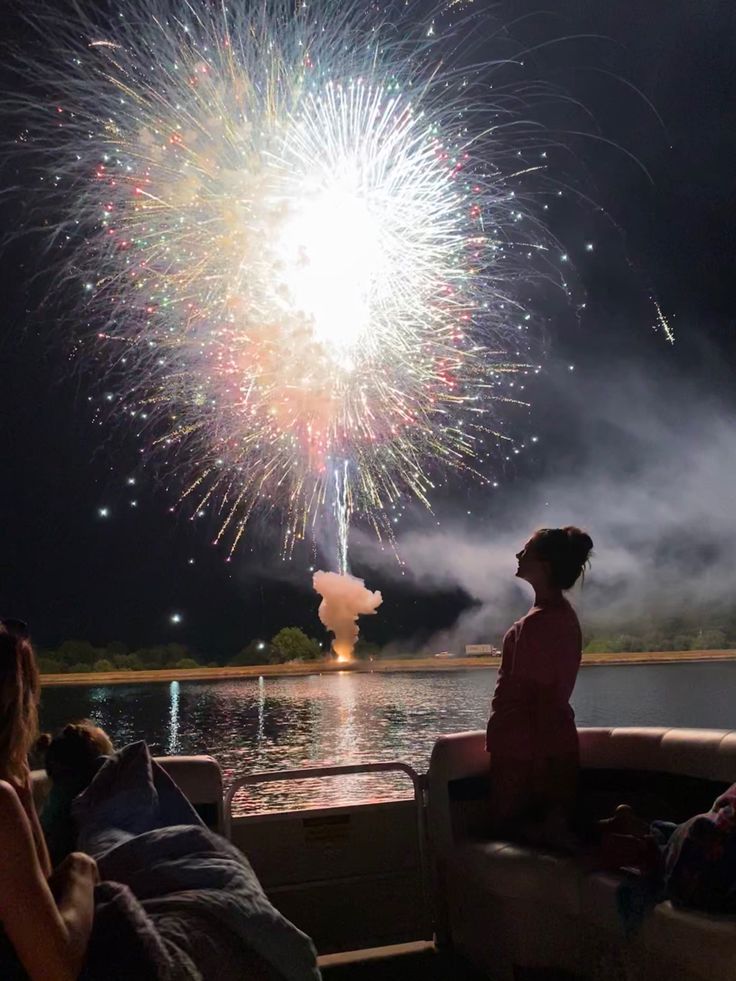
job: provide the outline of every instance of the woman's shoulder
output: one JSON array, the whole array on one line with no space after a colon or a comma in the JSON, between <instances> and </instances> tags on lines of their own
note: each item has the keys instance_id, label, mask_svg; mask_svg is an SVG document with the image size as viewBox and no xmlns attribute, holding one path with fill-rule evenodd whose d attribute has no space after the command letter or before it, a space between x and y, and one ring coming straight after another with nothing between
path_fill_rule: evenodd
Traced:
<instances>
[{"instance_id":1,"label":"woman's shoulder","mask_svg":"<svg viewBox=\"0 0 736 981\"><path fill-rule=\"evenodd\" d=\"M18 814L18 811L22 811L23 807L18 796L18 792L9 780L4 780L0 779L0 819L7 818Z\"/></svg>"},{"instance_id":2,"label":"woman's shoulder","mask_svg":"<svg viewBox=\"0 0 736 981\"><path fill-rule=\"evenodd\" d=\"M20 805L19 797L15 788L11 782L6 779L0 778L0 806L14 807Z\"/></svg>"},{"instance_id":3,"label":"woman's shoulder","mask_svg":"<svg viewBox=\"0 0 736 981\"><path fill-rule=\"evenodd\" d=\"M25 813L21 801L15 788L8 780L0 779L0 836L9 833L13 834L17 833L19 826L24 824Z\"/></svg>"},{"instance_id":4,"label":"woman's shoulder","mask_svg":"<svg viewBox=\"0 0 736 981\"><path fill-rule=\"evenodd\" d=\"M525 616L520 619L515 626L522 630L527 635L539 632L547 632L551 629L558 627L570 627L567 625L579 623L576 612L570 603L565 598L562 602L549 605L532 607Z\"/></svg>"}]
</instances>

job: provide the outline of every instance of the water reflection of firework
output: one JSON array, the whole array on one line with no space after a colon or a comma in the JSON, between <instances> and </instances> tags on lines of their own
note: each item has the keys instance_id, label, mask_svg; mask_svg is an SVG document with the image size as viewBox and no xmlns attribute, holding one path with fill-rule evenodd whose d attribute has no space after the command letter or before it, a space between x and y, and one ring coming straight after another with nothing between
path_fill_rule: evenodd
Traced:
<instances>
[{"instance_id":1,"label":"water reflection of firework","mask_svg":"<svg viewBox=\"0 0 736 981\"><path fill-rule=\"evenodd\" d=\"M233 551L253 510L278 507L285 516L287 549L332 510L337 470L343 514L367 518L380 533L391 505L411 495L426 503L438 468L477 469L493 431L493 400L507 398L507 373L523 362L528 315L520 303L544 238L523 206L520 182L536 163L508 102L493 102L481 69L448 68L470 28L412 22L412 15L355 2L234 4L228 9L199 0L124 0L114 21L52 26L65 54L59 64L41 57L31 70L54 95L54 103L24 102L24 141L48 156L54 199L70 209L55 230L70 238L69 276L85 269L84 290L102 347L125 377L125 395L114 396L123 414L138 426L148 452L156 450L182 476L182 496L194 510L215 504L221 515L219 534Z\"/></svg>"}]
</instances>

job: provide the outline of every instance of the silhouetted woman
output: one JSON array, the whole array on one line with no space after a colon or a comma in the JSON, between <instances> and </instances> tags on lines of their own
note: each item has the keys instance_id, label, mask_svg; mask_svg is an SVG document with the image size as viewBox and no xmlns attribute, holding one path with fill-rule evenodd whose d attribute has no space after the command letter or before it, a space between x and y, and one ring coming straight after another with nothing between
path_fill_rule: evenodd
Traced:
<instances>
[{"instance_id":1,"label":"silhouetted woman","mask_svg":"<svg viewBox=\"0 0 736 981\"><path fill-rule=\"evenodd\" d=\"M491 806L493 829L496 834L564 844L576 794L579 763L578 740L573 711L569 703L581 660L582 641L578 616L563 594L579 579L593 546L591 538L577 527L539 529L516 555L518 566L516 576L527 581L534 588L534 603L528 613L512 625L504 637L502 661L492 702L486 742L491 768Z\"/></svg>"},{"instance_id":2,"label":"silhouetted woman","mask_svg":"<svg viewBox=\"0 0 736 981\"><path fill-rule=\"evenodd\" d=\"M37 713L39 697L39 679L33 651L24 625L18 621L0 620L0 922L4 936L0 935L0 976L3 980L19 976L18 961L31 981L75 981L81 969L93 922L93 893L97 872L95 861L83 853L73 853L51 874L49 857L33 802L31 778L27 761L29 751L37 736Z\"/></svg>"}]
</instances>

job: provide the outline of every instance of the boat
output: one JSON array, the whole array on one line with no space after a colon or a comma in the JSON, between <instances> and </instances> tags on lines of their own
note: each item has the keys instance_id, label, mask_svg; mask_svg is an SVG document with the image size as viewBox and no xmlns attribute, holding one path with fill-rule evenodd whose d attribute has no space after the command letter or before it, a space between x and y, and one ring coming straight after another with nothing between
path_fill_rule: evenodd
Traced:
<instances>
[{"instance_id":1,"label":"boat","mask_svg":"<svg viewBox=\"0 0 736 981\"><path fill-rule=\"evenodd\" d=\"M226 786L217 760L207 756L158 758L207 823L245 852L274 906L314 939L325 981L364 981L420 978L424 981L538 981L579 978L594 981L736 981L736 918L676 909L668 902L656 904L633 933L622 922L617 906L624 877L587 871L576 858L488 838L483 832L488 773L483 731L439 737L424 775L400 760L237 774ZM645 816L682 820L709 807L715 797L736 779L736 731L651 728L581 728L581 803L591 816L611 812L616 803L629 802ZM408 799L249 814L246 795L255 786L266 782L316 780L377 773L398 773L407 780ZM34 789L40 805L48 782L43 771L34 771Z\"/></svg>"}]
</instances>

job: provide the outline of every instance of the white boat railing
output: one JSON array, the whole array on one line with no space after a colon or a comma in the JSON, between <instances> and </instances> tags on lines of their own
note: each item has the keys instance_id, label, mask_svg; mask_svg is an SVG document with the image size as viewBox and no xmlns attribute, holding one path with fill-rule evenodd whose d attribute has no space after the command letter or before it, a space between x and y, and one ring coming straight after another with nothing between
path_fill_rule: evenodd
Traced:
<instances>
[{"instance_id":1,"label":"white boat railing","mask_svg":"<svg viewBox=\"0 0 736 981\"><path fill-rule=\"evenodd\" d=\"M383 761L370 763L361 763L245 773L234 778L227 788L224 798L224 812L225 832L229 840L232 836L233 803L237 794L245 788L261 783L316 779L354 775L397 772L405 774L411 781L414 793L413 798L416 814L416 823L422 902L427 916L433 921L429 884L428 845L426 822L426 802L425 797L426 777L415 770L409 765L400 761Z\"/></svg>"}]
</instances>

